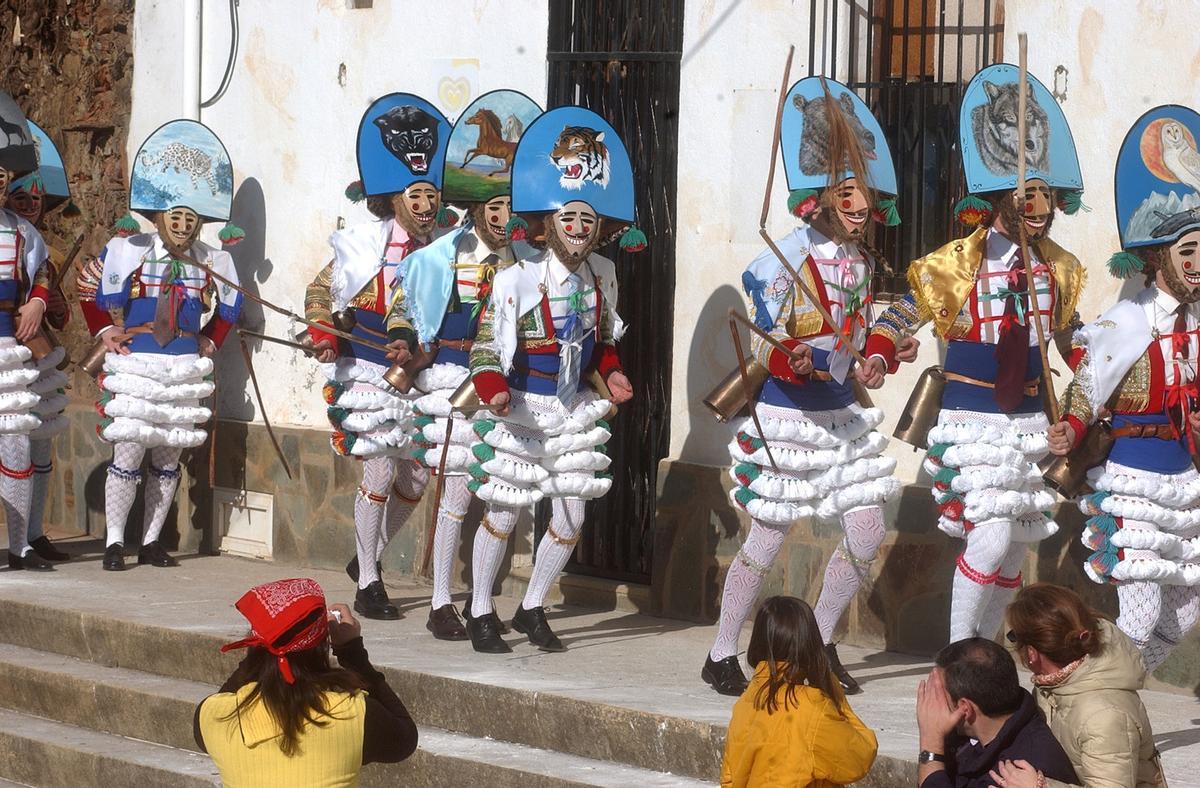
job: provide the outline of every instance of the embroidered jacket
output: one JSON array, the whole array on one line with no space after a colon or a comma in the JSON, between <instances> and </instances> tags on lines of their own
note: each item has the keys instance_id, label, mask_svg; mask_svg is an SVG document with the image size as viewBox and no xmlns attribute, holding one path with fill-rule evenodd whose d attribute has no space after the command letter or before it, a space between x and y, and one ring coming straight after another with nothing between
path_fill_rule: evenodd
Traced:
<instances>
[{"instance_id":1,"label":"embroidered jacket","mask_svg":"<svg viewBox=\"0 0 1200 788\"><path fill-rule=\"evenodd\" d=\"M926 322L933 322L935 334L941 339L995 344L1006 298L1014 293L1000 268L1007 268L1016 246L988 228L980 228L967 238L959 239L912 263L908 271L910 293L892 305L876 322L866 343L865 356L880 356L892 373L899 366L894 354L901 339L912 334ZM1080 323L1076 309L1086 278L1086 273L1077 258L1047 238L1030 243L1031 255L1036 258L1031 267L1043 319L1062 349L1070 334ZM1025 318L1025 293L1017 293L1021 320ZM1036 331L1030 330L1031 344L1036 343Z\"/></svg>"},{"instance_id":2,"label":"embroidered jacket","mask_svg":"<svg viewBox=\"0 0 1200 788\"><path fill-rule=\"evenodd\" d=\"M567 319L578 318L584 332L581 372L594 368L605 378L621 368L615 345L626 328L616 311L617 287L615 267L611 260L593 253L576 270L583 288L572 295L567 284L571 273L549 249L542 251L524 246L526 252L516 263L496 275L489 301L484 310L476 340L470 354L469 368L477 393L484 402L489 402L498 393L509 390L511 384L523 389L529 377L557 379L560 348L558 334Z\"/></svg>"}]
</instances>

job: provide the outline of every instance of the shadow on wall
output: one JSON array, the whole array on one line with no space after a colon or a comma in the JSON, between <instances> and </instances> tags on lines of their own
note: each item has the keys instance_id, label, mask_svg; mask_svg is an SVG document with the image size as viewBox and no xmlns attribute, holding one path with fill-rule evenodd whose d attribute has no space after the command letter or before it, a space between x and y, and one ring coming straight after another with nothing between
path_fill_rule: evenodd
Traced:
<instances>
[{"instance_id":1,"label":"shadow on wall","mask_svg":"<svg viewBox=\"0 0 1200 788\"><path fill-rule=\"evenodd\" d=\"M710 623L716 619L727 560L721 563L717 556L736 554L742 519L728 498L727 455L713 449L713 414L702 401L737 362L722 366L719 360L734 357L726 326L730 308L745 312L742 296L735 287L727 285L718 288L708 299L700 313L689 348L689 364L684 407L688 408L689 428L680 456L690 461L666 461L660 470L652 584L653 611ZM693 458L701 458L726 467L692 464ZM732 429L723 425L719 429L732 439Z\"/></svg>"}]
</instances>

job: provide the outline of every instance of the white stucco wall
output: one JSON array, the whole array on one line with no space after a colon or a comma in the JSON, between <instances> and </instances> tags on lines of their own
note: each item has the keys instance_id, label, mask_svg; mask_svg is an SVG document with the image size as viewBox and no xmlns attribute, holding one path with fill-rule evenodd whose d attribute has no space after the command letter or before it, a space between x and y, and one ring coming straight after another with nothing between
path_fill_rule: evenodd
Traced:
<instances>
[{"instance_id":1,"label":"white stucco wall","mask_svg":"<svg viewBox=\"0 0 1200 788\"><path fill-rule=\"evenodd\" d=\"M544 104L547 3L537 0L450 0L426 4L405 0L375 0L373 9L348 10L346 0L243 0L240 4L240 46L232 83L223 99L199 117L226 143L235 173L234 221L246 229L247 239L232 250L243 278L251 277L263 297L302 313L305 286L330 257L327 239L342 218L348 225L370 219L365 206L352 204L342 195L346 185L357 178L354 142L359 119L373 98L393 91L415 92L436 104L452 120L477 94L499 88L519 89ZM181 0L138 0L135 12L133 105L128 152L131 159L144 138L162 123L179 116ZM255 352L255 365L271 420L277 424L326 426L316 364L289 349L268 345ZM229 37L228 4L222 0L204 0L202 93L206 99L215 91L225 67ZM221 414L247 419L258 417L236 347L228 346L221 351ZM285 318L266 312L266 332L284 337L293 328ZM262 310L246 307L252 321ZM205 229L205 237L215 237L216 226Z\"/></svg>"}]
</instances>

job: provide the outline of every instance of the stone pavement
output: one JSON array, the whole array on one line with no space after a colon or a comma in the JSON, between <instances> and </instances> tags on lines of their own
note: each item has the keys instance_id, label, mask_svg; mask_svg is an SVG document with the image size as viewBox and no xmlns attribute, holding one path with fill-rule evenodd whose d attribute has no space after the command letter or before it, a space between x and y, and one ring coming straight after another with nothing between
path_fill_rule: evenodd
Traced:
<instances>
[{"instance_id":1,"label":"stone pavement","mask_svg":"<svg viewBox=\"0 0 1200 788\"><path fill-rule=\"evenodd\" d=\"M428 692L461 692L465 685L493 692L487 705L473 708L467 691L458 704L472 716L459 727L439 709L439 726L461 731L484 725L483 735L538 746L539 742L507 737L513 726L569 726L578 756L603 757L587 740L589 724L647 725L648 751L621 758L625 763L679 773L697 770L715 780L723 732L734 700L714 694L697 675L714 631L710 627L616 611L603 612L553 607L549 619L569 650L561 655L538 652L515 633L507 637L515 652L497 656L475 654L467 643L437 642L425 630L427 590L418 584L389 582L390 594L404 615L398 622L363 621L364 637L373 662L403 675L398 691L408 702L415 692L422 698L409 704L418 720ZM177 570L134 566L123 574L101 572L98 543L90 540L66 549L90 553L48 575L0 570L0 604L50 606L92 616L198 636L214 652L219 640L239 637L245 625L232 603L250 585L285 577L310 576L322 584L330 601L352 601L353 586L343 574L225 557L184 556ZM864 693L851 699L852 708L878 733L881 756L889 756L891 778L871 784L885 785L906 783L918 747L913 705L917 683L930 669L927 660L844 647L841 659L863 684ZM1171 786L1200 784L1200 702L1186 695L1143 691ZM205 663L204 674L180 677L216 683L230 662L215 663L216 654L195 650L196 660ZM534 711L535 720L513 718L508 705ZM518 600L499 598L498 611L510 617ZM594 718L570 722L572 711ZM495 716L493 731L478 716Z\"/></svg>"}]
</instances>

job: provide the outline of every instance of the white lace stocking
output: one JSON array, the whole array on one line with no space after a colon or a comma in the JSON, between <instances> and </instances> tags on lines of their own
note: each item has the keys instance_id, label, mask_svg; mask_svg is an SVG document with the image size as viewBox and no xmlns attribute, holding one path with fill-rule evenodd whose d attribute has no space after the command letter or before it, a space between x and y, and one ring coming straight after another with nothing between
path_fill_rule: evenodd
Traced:
<instances>
[{"instance_id":1,"label":"white lace stocking","mask_svg":"<svg viewBox=\"0 0 1200 788\"><path fill-rule=\"evenodd\" d=\"M1134 641L1141 651L1148 671L1152 672L1164 662L1169 655L1200 619L1200 589L1181 586L1163 586L1148 582L1134 582L1118 585L1120 613L1117 620L1118 627Z\"/></svg>"},{"instance_id":2,"label":"white lace stocking","mask_svg":"<svg viewBox=\"0 0 1200 788\"><path fill-rule=\"evenodd\" d=\"M137 487L142 479L141 465L145 449L139 444L128 442L122 442L114 444L113 459L107 470L105 488L106 547L123 542L127 518L136 497Z\"/></svg>"},{"instance_id":3,"label":"white lace stocking","mask_svg":"<svg viewBox=\"0 0 1200 788\"><path fill-rule=\"evenodd\" d=\"M842 518L842 525L845 535L843 541L834 551L827 566L821 592L814 612L824 643L832 643L834 630L854 596L869 576L870 565L885 537L883 512L877 505L849 510Z\"/></svg>"},{"instance_id":4,"label":"white lace stocking","mask_svg":"<svg viewBox=\"0 0 1200 788\"><path fill-rule=\"evenodd\" d=\"M432 558L433 562L433 590L431 605L434 610L451 603L451 579L455 556L459 546L462 522L470 503L472 495L467 485L467 476L451 476L446 477L435 530Z\"/></svg>"},{"instance_id":5,"label":"white lace stocking","mask_svg":"<svg viewBox=\"0 0 1200 788\"><path fill-rule=\"evenodd\" d=\"M475 535L472 558L472 590L471 615L477 618L493 611L492 589L507 546L507 541L516 524L521 508L490 504L486 513Z\"/></svg>"},{"instance_id":6,"label":"white lace stocking","mask_svg":"<svg viewBox=\"0 0 1200 788\"><path fill-rule=\"evenodd\" d=\"M147 545L159 539L175 495L181 473L179 461L182 454L181 448L163 446L152 449L150 455L150 466L146 484L144 522L142 544Z\"/></svg>"},{"instance_id":7,"label":"white lace stocking","mask_svg":"<svg viewBox=\"0 0 1200 788\"><path fill-rule=\"evenodd\" d=\"M356 540L356 550L359 566L358 588L362 589L379 579L376 563L380 554L379 542L381 538L384 513L395 475L395 461L389 457L377 457L364 460L362 481L355 499L354 509Z\"/></svg>"},{"instance_id":8,"label":"white lace stocking","mask_svg":"<svg viewBox=\"0 0 1200 788\"><path fill-rule=\"evenodd\" d=\"M741 629L756 601L760 587L783 543L786 533L790 526L778 526L753 520L748 535L728 571L723 590L717 636L709 656L715 661L737 654Z\"/></svg>"},{"instance_id":9,"label":"white lace stocking","mask_svg":"<svg viewBox=\"0 0 1200 788\"><path fill-rule=\"evenodd\" d=\"M0 494L5 512L8 534L8 551L15 555L25 555L29 550L27 527L30 509L30 495L32 486L30 456L30 442L27 434L0 435L0 463L4 464L0 472Z\"/></svg>"},{"instance_id":10,"label":"white lace stocking","mask_svg":"<svg viewBox=\"0 0 1200 788\"><path fill-rule=\"evenodd\" d=\"M32 478L30 512L28 526L28 540L32 542L44 535L44 514L46 506L51 473L53 469L52 455L53 455L52 438L30 440L30 455L34 473Z\"/></svg>"},{"instance_id":11,"label":"white lace stocking","mask_svg":"<svg viewBox=\"0 0 1200 788\"><path fill-rule=\"evenodd\" d=\"M429 469L410 460L396 460L396 472L392 491L384 512L384 525L377 547L377 560L381 560L383 551L398 531L407 523L420 500L431 478Z\"/></svg>"},{"instance_id":12,"label":"white lace stocking","mask_svg":"<svg viewBox=\"0 0 1200 788\"><path fill-rule=\"evenodd\" d=\"M542 606L551 585L559 575L572 554L579 540L585 517L585 501L577 498L553 498L552 503L552 514L550 524L540 541L530 582L522 604L523 609L530 610Z\"/></svg>"},{"instance_id":13,"label":"white lace stocking","mask_svg":"<svg viewBox=\"0 0 1200 788\"><path fill-rule=\"evenodd\" d=\"M1020 587L1022 579L1021 571L1028 553L1028 544L1021 542L1013 542L999 567L998 576L979 621L978 632L981 637L992 639L997 635L1004 624L1005 611L1015 596Z\"/></svg>"},{"instance_id":14,"label":"white lace stocking","mask_svg":"<svg viewBox=\"0 0 1200 788\"><path fill-rule=\"evenodd\" d=\"M991 597L1000 568L1011 547L1012 522L1003 520L994 520L979 525L965 534L966 546L958 560L953 578L950 625L950 643L980 634L980 621Z\"/></svg>"}]
</instances>

